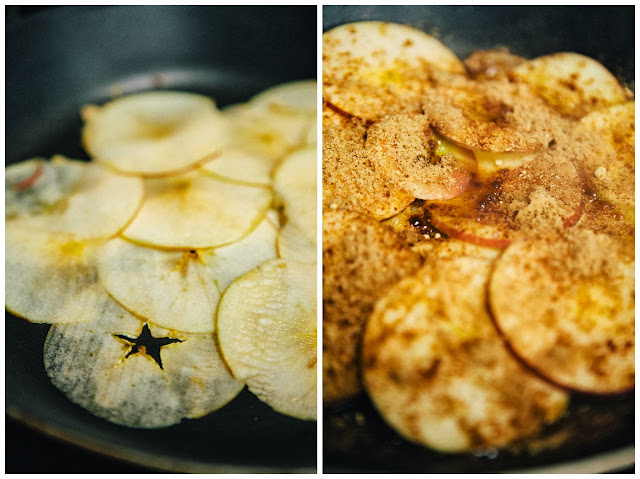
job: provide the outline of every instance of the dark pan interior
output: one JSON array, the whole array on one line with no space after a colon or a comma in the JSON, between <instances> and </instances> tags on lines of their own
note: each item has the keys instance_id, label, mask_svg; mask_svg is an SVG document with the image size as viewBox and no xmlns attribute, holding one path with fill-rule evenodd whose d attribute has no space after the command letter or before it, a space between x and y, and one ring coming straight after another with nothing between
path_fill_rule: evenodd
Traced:
<instances>
[{"instance_id":1,"label":"dark pan interior","mask_svg":"<svg viewBox=\"0 0 640 479\"><path fill-rule=\"evenodd\" d=\"M570 441L561 448L540 453L534 456L493 451L475 455L440 455L403 440L384 423L366 397L360 397L338 408L325 409L323 425L323 463L325 472L474 473L480 472L523 471L542 466L578 465L578 460L592 459L604 454L625 458L613 460L605 465L593 463L591 472L632 467L633 457L635 404L634 397L612 398L574 398L570 415L554 429L547 431L549 438L561 429L568 431ZM514 53L529 58L562 51L572 51L593 57L605 65L627 86L634 88L634 34L635 22L634 7L563 7L541 6L512 7L500 6L324 6L323 11L323 31L344 23L362 20L383 20L411 25L436 36L462 59L477 49L486 49L502 46Z\"/></svg>"},{"instance_id":2,"label":"dark pan interior","mask_svg":"<svg viewBox=\"0 0 640 479\"><path fill-rule=\"evenodd\" d=\"M87 158L81 147L79 108L84 104L105 102L115 93L152 89L181 89L213 96L220 107L245 100L260 90L282 82L316 77L316 7L161 7L61 7L36 13L23 20L6 25L6 165L34 156L49 156L59 153L74 158ZM113 457L159 470L197 472L238 472L315 471L317 450L317 423L297 420L275 413L246 390L222 410L198 420L185 420L179 425L159 430L130 429L112 424L95 417L68 401L48 380L42 365L42 347L49 326L32 324L6 313L5 360L6 410L9 416L65 441ZM7 454L11 454L11 439L7 438Z\"/></svg>"}]
</instances>

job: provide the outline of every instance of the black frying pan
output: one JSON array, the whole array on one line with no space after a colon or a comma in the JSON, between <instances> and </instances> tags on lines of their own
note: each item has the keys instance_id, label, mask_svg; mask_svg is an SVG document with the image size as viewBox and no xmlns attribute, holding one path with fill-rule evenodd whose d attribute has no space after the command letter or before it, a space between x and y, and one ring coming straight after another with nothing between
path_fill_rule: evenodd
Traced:
<instances>
[{"instance_id":1,"label":"black frying pan","mask_svg":"<svg viewBox=\"0 0 640 479\"><path fill-rule=\"evenodd\" d=\"M74 158L87 158L80 145L79 107L87 103L100 103L110 99L114 87L127 93L140 90L170 88L197 92L215 97L220 107L245 100L262 89L286 81L316 77L316 6L303 7L60 7L38 12L24 19L6 23L6 164L37 156L49 156L59 153ZM68 401L48 380L42 364L42 347L49 326L32 324L6 313L5 336L6 409L12 434L21 434L21 423L52 437L39 441L38 433L31 433L34 444L6 437L7 457L21 457L32 464L12 462L17 472L32 472L35 463L42 472L105 472L99 456L68 448L78 446L104 456L138 464L132 471L149 470L200 472L274 472L285 471L316 472L317 441L316 423L297 420L275 413L246 390L223 409L199 420L186 420L179 425L159 430L142 430L126 428L100 420ZM99 459L89 464L67 464L75 459ZM53 457L45 445L62 452L62 457Z\"/></svg>"},{"instance_id":2,"label":"black frying pan","mask_svg":"<svg viewBox=\"0 0 640 479\"><path fill-rule=\"evenodd\" d=\"M361 397L342 407L324 410L323 426L323 463L325 472L387 472L470 473L500 471L531 471L541 467L554 468L549 470L568 472L600 472L632 468L634 460L634 398L629 396L596 400L589 398L575 398L570 416L558 428L568 428L571 440L563 447L533 456L490 452L482 456L436 454L403 440L382 421L366 397ZM601 62L627 85L634 88L634 7L559 7L537 6L520 7L488 6L370 6L324 6L323 11L323 27L325 31L340 24L362 20L383 20L411 25L435 35L461 58L466 58L475 49L486 49L501 46L509 48L511 52L529 58L562 51L572 51L590 56Z\"/></svg>"}]
</instances>

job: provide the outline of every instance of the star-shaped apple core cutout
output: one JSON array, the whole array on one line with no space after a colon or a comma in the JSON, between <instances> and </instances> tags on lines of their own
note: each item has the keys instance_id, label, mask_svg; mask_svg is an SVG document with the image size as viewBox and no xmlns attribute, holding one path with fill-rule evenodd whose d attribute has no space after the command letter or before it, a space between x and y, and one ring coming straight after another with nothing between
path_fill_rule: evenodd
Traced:
<instances>
[{"instance_id":1,"label":"star-shaped apple core cutout","mask_svg":"<svg viewBox=\"0 0 640 479\"><path fill-rule=\"evenodd\" d=\"M163 337L153 337L147 323L145 323L140 334L136 337L124 334L114 334L115 337L126 341L132 344L131 350L127 354L125 358L140 352L149 356L156 362L161 369L163 368L160 352L162 346L178 342L182 342L183 340L177 338Z\"/></svg>"}]
</instances>

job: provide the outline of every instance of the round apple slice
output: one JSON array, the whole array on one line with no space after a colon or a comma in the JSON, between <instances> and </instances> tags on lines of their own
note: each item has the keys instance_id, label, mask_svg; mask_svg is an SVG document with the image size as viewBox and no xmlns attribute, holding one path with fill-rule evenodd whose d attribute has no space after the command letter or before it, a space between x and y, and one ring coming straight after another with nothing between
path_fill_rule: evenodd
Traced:
<instances>
[{"instance_id":1,"label":"round apple slice","mask_svg":"<svg viewBox=\"0 0 640 479\"><path fill-rule=\"evenodd\" d=\"M317 406L317 376L316 371L317 355L316 282L316 266L282 259L274 259L266 262L237 279L231 284L222 297L218 310L217 327L220 349L235 378L246 382L250 391L278 412L301 419L315 419Z\"/></svg>"},{"instance_id":2,"label":"round apple slice","mask_svg":"<svg viewBox=\"0 0 640 479\"><path fill-rule=\"evenodd\" d=\"M231 149L225 149L221 155L213 160L206 163L201 167L203 171L212 175L218 179L252 186L265 186L267 187L271 185L271 172L273 165L271 161L265 158L237 149L229 148Z\"/></svg>"},{"instance_id":3,"label":"round apple slice","mask_svg":"<svg viewBox=\"0 0 640 479\"><path fill-rule=\"evenodd\" d=\"M305 114L315 117L317 110L317 82L314 80L300 80L277 85L266 90L252 97L249 103L252 108L262 109L285 114Z\"/></svg>"},{"instance_id":4,"label":"round apple slice","mask_svg":"<svg viewBox=\"0 0 640 479\"><path fill-rule=\"evenodd\" d=\"M365 216L352 212L338 210L325 212L323 218L323 399L326 404L335 404L355 396L362 391L359 361L360 344L363 330L375 302L392 285L405 276L414 272L421 264L421 259L391 228Z\"/></svg>"},{"instance_id":5,"label":"round apple slice","mask_svg":"<svg viewBox=\"0 0 640 479\"><path fill-rule=\"evenodd\" d=\"M109 238L119 233L132 219L139 210L144 194L144 185L141 179L116 174L96 164L57 156L50 161L34 159L7 167L5 178L5 211L8 229L19 223L20 227L53 235L60 234L71 235L76 242L86 239Z\"/></svg>"},{"instance_id":6,"label":"round apple slice","mask_svg":"<svg viewBox=\"0 0 640 479\"><path fill-rule=\"evenodd\" d=\"M323 110L322 167L323 209L340 209L351 210L381 220L391 217L408 207L415 199L412 194L395 184L392 178L386 175L383 168L367 159L364 151L367 132L365 123L355 118L347 118L326 107Z\"/></svg>"},{"instance_id":7,"label":"round apple slice","mask_svg":"<svg viewBox=\"0 0 640 479\"><path fill-rule=\"evenodd\" d=\"M502 448L517 440L534 435L563 415L568 403L568 394L531 373L510 353L496 330L486 309L485 294L491 262L481 258L458 257L431 261L414 275L404 279L378 301L366 327L362 347L363 381L375 406L390 425L407 439L442 452L463 452L490 447Z\"/></svg>"},{"instance_id":8,"label":"round apple slice","mask_svg":"<svg viewBox=\"0 0 640 479\"><path fill-rule=\"evenodd\" d=\"M98 282L95 261L96 247L101 243L94 241L78 241L73 235L45 233L9 224L5 231L5 273L7 280L5 284L5 306L11 313L35 323L70 323L91 321L95 316L101 288Z\"/></svg>"},{"instance_id":9,"label":"round apple slice","mask_svg":"<svg viewBox=\"0 0 640 479\"><path fill-rule=\"evenodd\" d=\"M553 231L560 231L575 224L579 219L583 209L582 182L574 164L560 156L549 153L536 156L511 169L505 168L479 177L461 196L446 201L425 201L423 216L437 229L455 238L482 246L504 248L516 239L543 235Z\"/></svg>"},{"instance_id":10,"label":"round apple slice","mask_svg":"<svg viewBox=\"0 0 640 479\"><path fill-rule=\"evenodd\" d=\"M274 192L284 208L284 213L288 222L293 223L308 240L315 241L317 229L317 169L316 150L315 146L301 149L287 156L278 167L274 173L273 184Z\"/></svg>"},{"instance_id":11,"label":"round apple slice","mask_svg":"<svg viewBox=\"0 0 640 479\"><path fill-rule=\"evenodd\" d=\"M446 85L441 85L427 92L422 104L423 111L429 118L434 127L445 137L455 143L466 148L498 152L524 152L535 151L548 146L554 138L555 132L561 128L561 119L543 100L531 93L525 85L496 81L478 83L460 76Z\"/></svg>"},{"instance_id":12,"label":"round apple slice","mask_svg":"<svg viewBox=\"0 0 640 479\"><path fill-rule=\"evenodd\" d=\"M574 52L562 52L536 58L522 63L512 70L514 75L529 85L533 92L543 98L558 111L562 114L574 118L579 118L590 112L606 106L624 102L628 97L627 91L604 66L592 58Z\"/></svg>"},{"instance_id":13,"label":"round apple slice","mask_svg":"<svg viewBox=\"0 0 640 479\"><path fill-rule=\"evenodd\" d=\"M211 159L212 155L218 154L227 137L226 125L213 100L207 97L192 93L168 91L155 91L135 94L116 99L101 107L91 105L84 108L82 114L85 123L82 133L84 147L95 160L128 174L140 174L148 176L161 176L182 172Z\"/></svg>"},{"instance_id":14,"label":"round apple slice","mask_svg":"<svg viewBox=\"0 0 640 479\"><path fill-rule=\"evenodd\" d=\"M147 195L140 212L123 233L126 238L137 243L158 247L192 249L220 246L234 242L245 236L262 221L272 201L272 194L268 188L234 184L214 178L210 175L199 171L192 171L185 174L163 178L146 178Z\"/></svg>"},{"instance_id":15,"label":"round apple slice","mask_svg":"<svg viewBox=\"0 0 640 479\"><path fill-rule=\"evenodd\" d=\"M221 357L215 340L211 335L178 333L142 322L123 309L104 292L105 301L102 308L89 323L74 325L54 325L50 330L44 346L44 365L52 383L72 401L97 416L124 426L142 428L160 428L179 423L183 418L199 418L220 408L232 400L244 387L243 383L234 379Z\"/></svg>"},{"instance_id":16,"label":"round apple slice","mask_svg":"<svg viewBox=\"0 0 640 479\"><path fill-rule=\"evenodd\" d=\"M368 128L365 149L366 158L385 170L385 174L394 178L396 183L409 192L416 198L431 200L452 198L462 194L469 184L472 172L476 171L476 163L473 153L450 143L431 131L428 120L422 115L400 114L388 116L374 123Z\"/></svg>"},{"instance_id":17,"label":"round apple slice","mask_svg":"<svg viewBox=\"0 0 640 479\"><path fill-rule=\"evenodd\" d=\"M221 294L233 280L266 260L276 256L275 245L277 230L272 221L265 219L252 233L245 238L230 245L214 249L169 251L140 246L120 238L113 239L101 249L98 264L100 279L110 294L121 304L136 315L164 328L191 333L209 333L215 330L215 314Z\"/></svg>"},{"instance_id":18,"label":"round apple slice","mask_svg":"<svg viewBox=\"0 0 640 479\"><path fill-rule=\"evenodd\" d=\"M617 393L633 389L635 382L635 287L633 242L622 243L606 235L600 235L589 231L573 230L562 236L513 243L501 256L495 266L489 287L489 303L495 322L516 355L541 375L556 383L573 390L599 394Z\"/></svg>"},{"instance_id":19,"label":"round apple slice","mask_svg":"<svg viewBox=\"0 0 640 479\"><path fill-rule=\"evenodd\" d=\"M418 107L420 94L433 83L431 76L434 69L459 74L465 74L464 66L454 53L437 39L420 30L404 25L373 21L364 21L341 25L323 33L323 99L343 111L365 120L376 120L386 114L399 112L405 107Z\"/></svg>"}]
</instances>

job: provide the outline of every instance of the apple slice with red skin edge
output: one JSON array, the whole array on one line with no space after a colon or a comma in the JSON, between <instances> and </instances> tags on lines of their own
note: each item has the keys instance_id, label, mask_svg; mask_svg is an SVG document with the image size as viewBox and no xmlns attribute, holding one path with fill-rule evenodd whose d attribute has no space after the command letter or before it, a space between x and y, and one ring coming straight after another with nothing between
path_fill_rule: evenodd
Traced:
<instances>
[{"instance_id":1,"label":"apple slice with red skin edge","mask_svg":"<svg viewBox=\"0 0 640 479\"><path fill-rule=\"evenodd\" d=\"M584 205L581 178L572 162L552 156L546 157L537 157L513 169L504 169L475 179L466 191L459 197L450 200L424 202L425 216L435 228L452 237L481 246L504 248L517 239L543 235L575 225L580 218Z\"/></svg>"},{"instance_id":2,"label":"apple slice with red skin edge","mask_svg":"<svg viewBox=\"0 0 640 479\"><path fill-rule=\"evenodd\" d=\"M220 152L220 148L226 143L227 125L212 99L199 94L173 91L153 91L133 94L113 100L102 106L91 105L83 109L82 115L85 122L82 132L82 142L88 153L97 161L105 164L123 173L159 177L187 171L209 160Z\"/></svg>"},{"instance_id":3,"label":"apple slice with red skin edge","mask_svg":"<svg viewBox=\"0 0 640 479\"><path fill-rule=\"evenodd\" d=\"M395 283L405 276L414 272L423 262L402 238L389 227L369 217L350 211L336 210L323 213L322 257L323 273L323 402L328 405L341 403L360 394L362 390L359 350L364 327L376 300Z\"/></svg>"},{"instance_id":4,"label":"apple slice with red skin edge","mask_svg":"<svg viewBox=\"0 0 640 479\"><path fill-rule=\"evenodd\" d=\"M323 111L322 168L323 210L340 209L350 210L381 220L388 218L400 212L410 205L415 199L412 194L395 184L378 165L367 160L364 149L367 131L366 124L357 118L349 118L341 115L325 105Z\"/></svg>"},{"instance_id":5,"label":"apple slice with red skin edge","mask_svg":"<svg viewBox=\"0 0 640 479\"><path fill-rule=\"evenodd\" d=\"M312 264L305 264L283 259L273 259L266 262L237 279L227 288L220 302L217 317L217 333L221 351L235 378L246 382L250 391L278 412L304 420L315 420L317 416L317 371L316 267Z\"/></svg>"},{"instance_id":6,"label":"apple slice with red skin edge","mask_svg":"<svg viewBox=\"0 0 640 479\"><path fill-rule=\"evenodd\" d=\"M422 110L437 131L452 142L468 149L498 152L532 152L546 147L553 141L555 131L561 127L562 118L541 99L531 93L525 85L496 81L478 83L459 76L449 83L437 86L426 93L422 101Z\"/></svg>"},{"instance_id":7,"label":"apple slice with red skin edge","mask_svg":"<svg viewBox=\"0 0 640 479\"><path fill-rule=\"evenodd\" d=\"M561 52L543 56L521 63L512 70L512 74L530 86L533 92L543 98L560 113L572 118L579 118L590 112L610 105L625 102L629 97L629 93L604 66L592 58L573 52Z\"/></svg>"},{"instance_id":8,"label":"apple slice with red skin edge","mask_svg":"<svg viewBox=\"0 0 640 479\"><path fill-rule=\"evenodd\" d=\"M574 228L561 236L516 242L504 251L495 264L488 290L488 301L495 323L514 353L528 366L546 379L574 391L599 395L617 394L633 390L635 383L635 290L633 241L622 242L608 236Z\"/></svg>"},{"instance_id":9,"label":"apple slice with red skin edge","mask_svg":"<svg viewBox=\"0 0 640 479\"><path fill-rule=\"evenodd\" d=\"M345 24L323 33L323 98L340 109L364 120L372 121L380 118L386 114L397 113L402 110L401 104L413 105L418 110L420 94L432 84L431 75L434 71L442 71L465 75L464 65L451 50L434 37L420 30L404 25L374 21L364 21Z\"/></svg>"},{"instance_id":10,"label":"apple slice with red skin edge","mask_svg":"<svg viewBox=\"0 0 640 479\"><path fill-rule=\"evenodd\" d=\"M181 333L144 323L121 307L103 291L102 306L87 324L55 325L49 331L44 347L44 367L53 384L72 401L97 416L120 425L139 428L160 428L179 423L184 418L200 418L226 405L243 389L244 383L233 378L221 357L217 344L210 334L195 334Z\"/></svg>"},{"instance_id":11,"label":"apple slice with red skin edge","mask_svg":"<svg viewBox=\"0 0 640 479\"><path fill-rule=\"evenodd\" d=\"M202 165L201 170L223 181L227 181L252 186L260 186L267 187L271 185L271 173L273 166L272 161L263 157L237 149L229 148L223 151L218 157Z\"/></svg>"},{"instance_id":12,"label":"apple slice with red skin edge","mask_svg":"<svg viewBox=\"0 0 640 479\"><path fill-rule=\"evenodd\" d=\"M272 202L272 194L269 188L235 184L220 180L197 170L188 173L164 178L146 178L147 195L139 213L123 233L124 237L136 243L161 248L196 249L220 246L234 242L244 237L263 220Z\"/></svg>"},{"instance_id":13,"label":"apple slice with red skin edge","mask_svg":"<svg viewBox=\"0 0 640 479\"><path fill-rule=\"evenodd\" d=\"M365 146L366 157L380 168L402 188L410 192L415 198L432 200L453 198L462 194L470 182L471 174L477 170L475 159L472 152L456 146L433 133L426 118L422 115L401 114L387 116L369 126Z\"/></svg>"},{"instance_id":14,"label":"apple slice with red skin edge","mask_svg":"<svg viewBox=\"0 0 640 479\"><path fill-rule=\"evenodd\" d=\"M7 167L5 179L5 203L6 225L10 229L16 223L21 228L52 234L71 235L75 241L90 239L105 239L116 235L130 223L141 207L144 194L144 183L140 178L128 177L116 174L97 164L77 160L73 160L57 155L50 160L34 159Z\"/></svg>"},{"instance_id":15,"label":"apple slice with red skin edge","mask_svg":"<svg viewBox=\"0 0 640 479\"><path fill-rule=\"evenodd\" d=\"M471 452L485 448L503 448L516 441L534 435L564 415L569 399L568 394L529 371L510 353L493 325L485 305L485 292L492 262L481 258L459 257L431 259L415 274L404 279L391 288L376 304L365 330L362 346L362 362L364 385L375 406L383 417L396 431L409 440L444 453Z\"/></svg>"}]
</instances>

